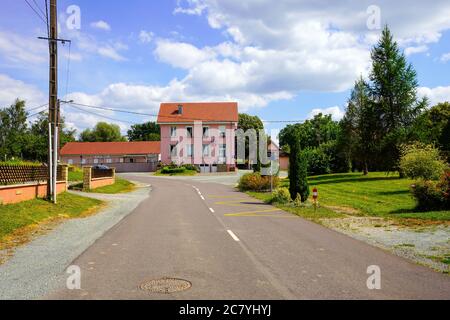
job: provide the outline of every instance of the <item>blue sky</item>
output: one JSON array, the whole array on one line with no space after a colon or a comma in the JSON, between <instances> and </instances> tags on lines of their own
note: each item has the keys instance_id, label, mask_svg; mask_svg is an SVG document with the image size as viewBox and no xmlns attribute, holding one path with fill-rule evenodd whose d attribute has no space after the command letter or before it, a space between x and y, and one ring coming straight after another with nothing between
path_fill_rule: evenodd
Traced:
<instances>
[{"instance_id":1,"label":"blue sky","mask_svg":"<svg viewBox=\"0 0 450 320\"><path fill-rule=\"evenodd\" d=\"M321 111L333 114L336 120L342 117L351 86L359 75L367 76L370 65L369 53L380 33L378 26L388 24L392 29L401 47L418 72L419 94L428 96L433 104L450 98L450 2L442 0L433 1L433 7L426 1L411 0L389 1L324 1L215 0L179 0L157 1L139 0L119 1L97 0L58 0L60 37L72 40L68 83L67 72L69 54L68 45L59 47L59 96L86 104L124 109L152 114L158 113L159 102L225 100L238 101L242 112L258 115L264 120L304 120ZM48 88L48 53L46 43L36 37L45 35L45 25L23 0L4 0L0 18L0 106L6 106L18 97L26 100L29 108L46 103ZM141 123L153 119L149 117L107 112L96 115L65 106L63 112L69 125L79 130L92 126L104 116L116 119L124 132L131 123ZM66 22L81 22L80 28L69 28ZM67 8L77 6L81 14L80 18ZM280 129L284 124L268 124L267 129ZM44 0L35 0L40 7L44 9Z\"/></svg>"}]
</instances>

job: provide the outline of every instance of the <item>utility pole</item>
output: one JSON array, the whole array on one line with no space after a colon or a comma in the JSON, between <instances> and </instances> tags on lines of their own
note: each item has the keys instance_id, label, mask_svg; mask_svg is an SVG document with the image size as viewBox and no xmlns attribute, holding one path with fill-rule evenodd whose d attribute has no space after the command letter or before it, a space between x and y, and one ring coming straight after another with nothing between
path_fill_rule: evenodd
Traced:
<instances>
[{"instance_id":1,"label":"utility pole","mask_svg":"<svg viewBox=\"0 0 450 320\"><path fill-rule=\"evenodd\" d=\"M57 115L58 83L58 45L56 39L58 38L57 21L57 0L50 0L50 28L49 51L50 64L49 73L49 125L49 143L50 143L48 152L49 166L49 180L47 186L51 200L56 204L56 189L55 191L57 177L55 175L55 168L57 168L57 159L55 155L56 146L55 141L57 138L57 123L56 119Z\"/></svg>"},{"instance_id":2,"label":"utility pole","mask_svg":"<svg viewBox=\"0 0 450 320\"><path fill-rule=\"evenodd\" d=\"M49 44L49 115L48 119L49 125L49 130L48 165L48 174L47 193L51 201L56 204L57 201L56 196L56 189L59 143L59 122L60 106L58 98L58 42L71 42L68 40L58 39L57 16L57 0L50 0L50 6L49 10L50 14L49 38L41 37L38 39L47 40Z\"/></svg>"}]
</instances>

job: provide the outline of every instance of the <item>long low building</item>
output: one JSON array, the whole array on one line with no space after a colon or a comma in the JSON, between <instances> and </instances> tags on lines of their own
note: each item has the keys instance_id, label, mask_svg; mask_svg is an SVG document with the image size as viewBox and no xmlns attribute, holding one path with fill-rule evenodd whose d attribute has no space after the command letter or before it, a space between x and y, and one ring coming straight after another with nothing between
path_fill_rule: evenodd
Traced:
<instances>
[{"instance_id":1,"label":"long low building","mask_svg":"<svg viewBox=\"0 0 450 320\"><path fill-rule=\"evenodd\" d=\"M161 147L159 141L155 142L72 142L68 143L60 150L61 162L71 165L82 166L107 165L105 166L115 167L117 172L149 172L156 171L158 163L160 159L160 151Z\"/></svg>"}]
</instances>

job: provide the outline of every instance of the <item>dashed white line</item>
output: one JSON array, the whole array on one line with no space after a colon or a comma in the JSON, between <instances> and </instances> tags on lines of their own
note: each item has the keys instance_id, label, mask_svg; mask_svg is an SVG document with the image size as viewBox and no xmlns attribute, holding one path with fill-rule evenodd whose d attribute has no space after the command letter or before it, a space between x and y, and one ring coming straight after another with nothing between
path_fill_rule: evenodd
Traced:
<instances>
[{"instance_id":1,"label":"dashed white line","mask_svg":"<svg viewBox=\"0 0 450 320\"><path fill-rule=\"evenodd\" d=\"M202 200L206 200L205 199L201 194L200 197Z\"/></svg>"},{"instance_id":2,"label":"dashed white line","mask_svg":"<svg viewBox=\"0 0 450 320\"><path fill-rule=\"evenodd\" d=\"M234 240L237 242L241 241L240 240L231 230L227 230L227 231L229 234L233 239Z\"/></svg>"},{"instance_id":3,"label":"dashed white line","mask_svg":"<svg viewBox=\"0 0 450 320\"><path fill-rule=\"evenodd\" d=\"M209 208L209 209L212 213L216 213L215 212L213 208Z\"/></svg>"}]
</instances>

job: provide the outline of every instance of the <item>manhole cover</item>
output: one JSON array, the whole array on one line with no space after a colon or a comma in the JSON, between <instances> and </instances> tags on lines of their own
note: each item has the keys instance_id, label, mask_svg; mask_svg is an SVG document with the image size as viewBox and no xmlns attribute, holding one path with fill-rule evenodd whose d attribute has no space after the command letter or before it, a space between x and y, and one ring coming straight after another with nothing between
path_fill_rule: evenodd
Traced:
<instances>
[{"instance_id":1,"label":"manhole cover","mask_svg":"<svg viewBox=\"0 0 450 320\"><path fill-rule=\"evenodd\" d=\"M144 283L139 286L140 289L148 292L168 294L178 292L184 291L191 288L192 284L187 280L172 278L163 278L161 279L151 280Z\"/></svg>"}]
</instances>

